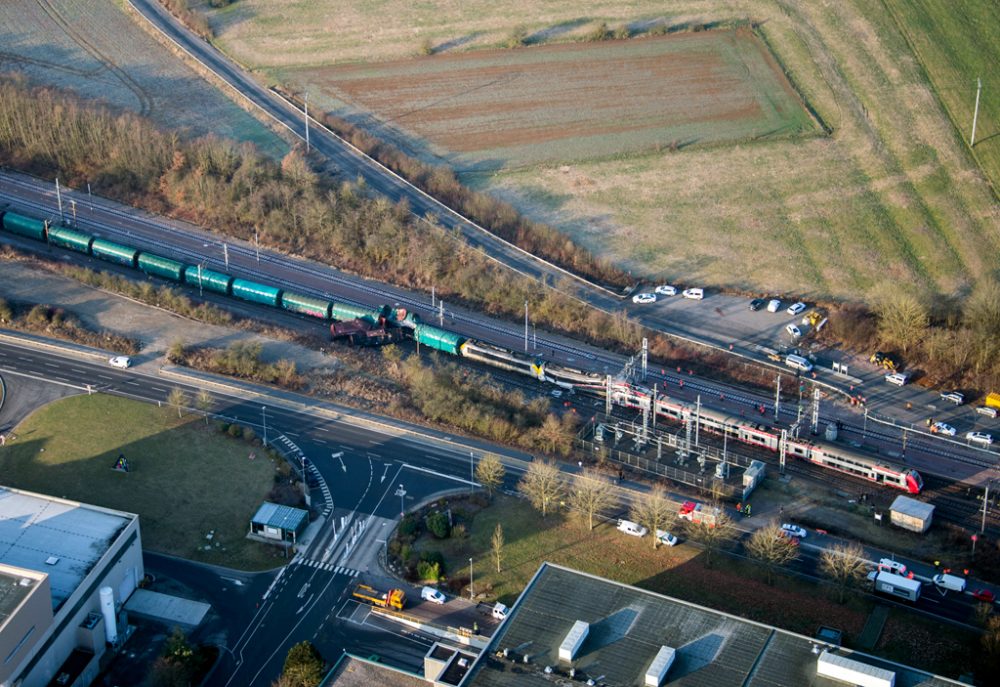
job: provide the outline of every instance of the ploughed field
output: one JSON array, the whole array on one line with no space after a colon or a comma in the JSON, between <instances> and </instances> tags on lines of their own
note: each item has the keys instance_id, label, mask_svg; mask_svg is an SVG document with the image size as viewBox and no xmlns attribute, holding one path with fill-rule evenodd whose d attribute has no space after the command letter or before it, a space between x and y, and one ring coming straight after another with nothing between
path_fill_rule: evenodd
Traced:
<instances>
[{"instance_id":1,"label":"ploughed field","mask_svg":"<svg viewBox=\"0 0 1000 687\"><path fill-rule=\"evenodd\" d=\"M415 154L431 154L460 170L516 167L548 162L590 159L697 144L798 135L819 131L762 42L749 30L727 30L631 40L550 45L518 50L499 50L446 54L387 62L289 70L285 76L326 97L325 109L375 130Z\"/></svg>"}]
</instances>

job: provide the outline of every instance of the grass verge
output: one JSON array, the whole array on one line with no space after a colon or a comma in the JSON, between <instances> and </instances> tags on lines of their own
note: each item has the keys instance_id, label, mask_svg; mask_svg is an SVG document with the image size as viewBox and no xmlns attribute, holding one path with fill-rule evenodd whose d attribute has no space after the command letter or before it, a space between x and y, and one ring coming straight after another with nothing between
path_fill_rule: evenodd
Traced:
<instances>
[{"instance_id":1,"label":"grass verge","mask_svg":"<svg viewBox=\"0 0 1000 687\"><path fill-rule=\"evenodd\" d=\"M486 508L464 499L448 503L461 533L440 541L424 531L411 544L391 544L391 550L418 557L435 552L442 556L449 587L457 593L467 589L471 557L477 597L495 598L508 604L513 602L544 560L810 636L823 624L843 630L847 646L858 636L874 603L869 598L854 596L842 605L834 601L835 593L806 580L781 576L774 586L765 584L761 570L749 562L727 556L716 558L711 568L704 564L701 549L686 543L673 548L663 547L653 551L650 538L637 539L623 536L607 523L588 533L576 520L552 514L544 521L526 501L510 496L499 496ZM907 664L956 675L969 665L969 650L955 647L956 641L965 648L973 645L974 635L955 630L946 637L923 632L911 642L907 633L893 632L876 651L884 649L897 659L908 650ZM490 542L497 523L502 525L505 540L501 569L498 573Z\"/></svg>"},{"instance_id":2,"label":"grass verge","mask_svg":"<svg viewBox=\"0 0 1000 687\"><path fill-rule=\"evenodd\" d=\"M4 485L139 514L144 548L197 561L250 570L271 568L284 562L276 549L245 539L250 519L273 485L277 466L260 450L221 435L198 418L178 417L177 410L99 394L60 400L37 411L13 430L15 436L0 453L0 475ZM127 474L111 470L119 453L125 454L132 470ZM247 459L251 452L257 453L254 460Z\"/></svg>"}]
</instances>

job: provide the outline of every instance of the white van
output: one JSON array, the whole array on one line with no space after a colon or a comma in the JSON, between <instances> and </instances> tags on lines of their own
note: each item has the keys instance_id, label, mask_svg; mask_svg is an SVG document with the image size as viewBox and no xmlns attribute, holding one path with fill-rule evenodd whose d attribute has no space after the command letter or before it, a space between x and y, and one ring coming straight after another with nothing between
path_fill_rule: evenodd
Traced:
<instances>
[{"instance_id":1,"label":"white van","mask_svg":"<svg viewBox=\"0 0 1000 687\"><path fill-rule=\"evenodd\" d=\"M966 587L966 579L945 573L933 576L933 583L940 588L961 593L965 591Z\"/></svg>"},{"instance_id":2,"label":"white van","mask_svg":"<svg viewBox=\"0 0 1000 687\"><path fill-rule=\"evenodd\" d=\"M799 371L807 373L812 371L813 367L812 363L804 357L792 354L790 354L785 359L785 364L789 367Z\"/></svg>"},{"instance_id":3,"label":"white van","mask_svg":"<svg viewBox=\"0 0 1000 687\"><path fill-rule=\"evenodd\" d=\"M619 520L617 529L622 532L629 535L639 537L643 537L647 534L648 530L637 523L627 520Z\"/></svg>"},{"instance_id":4,"label":"white van","mask_svg":"<svg viewBox=\"0 0 1000 687\"><path fill-rule=\"evenodd\" d=\"M893 385L900 386L907 384L910 376L906 373L902 373L898 372L896 373L892 373L885 376L885 381Z\"/></svg>"},{"instance_id":5,"label":"white van","mask_svg":"<svg viewBox=\"0 0 1000 687\"><path fill-rule=\"evenodd\" d=\"M421 589L421 599L435 604L442 605L446 602L446 597L442 592L432 587L426 586Z\"/></svg>"}]
</instances>

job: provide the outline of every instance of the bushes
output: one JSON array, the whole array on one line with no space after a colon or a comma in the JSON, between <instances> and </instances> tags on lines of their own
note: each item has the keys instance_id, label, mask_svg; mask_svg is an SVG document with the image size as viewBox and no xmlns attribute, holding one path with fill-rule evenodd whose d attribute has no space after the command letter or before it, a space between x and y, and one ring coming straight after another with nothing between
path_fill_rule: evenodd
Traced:
<instances>
[{"instance_id":1,"label":"bushes","mask_svg":"<svg viewBox=\"0 0 1000 687\"><path fill-rule=\"evenodd\" d=\"M448 516L442 512L438 511L427 515L426 522L428 529L435 538L440 539L445 539L449 537L451 528Z\"/></svg>"},{"instance_id":2,"label":"bushes","mask_svg":"<svg viewBox=\"0 0 1000 687\"><path fill-rule=\"evenodd\" d=\"M139 353L140 346L138 341L106 331L94 331L87 328L71 314L65 313L62 309L42 304L29 305L13 303L0 299L0 322L16 329L38 333L94 347L110 349L129 354Z\"/></svg>"}]
</instances>

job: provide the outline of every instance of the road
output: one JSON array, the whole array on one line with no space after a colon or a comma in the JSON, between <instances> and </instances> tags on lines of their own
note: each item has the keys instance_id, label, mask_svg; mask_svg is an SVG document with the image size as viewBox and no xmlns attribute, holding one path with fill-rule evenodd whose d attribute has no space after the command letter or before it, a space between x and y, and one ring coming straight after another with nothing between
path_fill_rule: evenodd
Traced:
<instances>
[{"instance_id":1,"label":"road","mask_svg":"<svg viewBox=\"0 0 1000 687\"><path fill-rule=\"evenodd\" d=\"M223 241L201 229L154 217L109 201L66 190L62 191L64 208L73 201L77 226L87 232L212 269L223 270L245 278L273 283L308 294L366 305L392 302L433 321L436 313L423 294L348 275L327 266L274 253L237 241ZM827 402L822 404L820 428L832 421L840 421L845 429L887 458L899 461L903 455L918 462L911 464L934 474L977 483L987 478L988 461L996 461L990 452L963 444L960 439L968 430L995 431L996 422L975 413L970 406L957 407L925 398L919 411L891 414L887 409L896 403L893 393L909 392L883 383L866 390L870 407L881 406L882 413L861 416L852 408ZM735 413L750 413L761 404L770 408L774 397L691 376L683 370L668 370L652 367L646 384L657 384L661 393L693 403L700 394L705 405ZM622 369L627 358L563 337L543 333L541 338L531 338L528 349L538 357L563 364L612 374ZM444 327L516 350L524 348L524 330L473 311L447 306ZM13 209L43 217L58 217L53 186L10 173L0 176L0 198L6 198ZM921 409L959 428L959 440L927 436L927 428L919 419ZM782 408L781 423L787 427L797 419L797 408L787 401ZM37 252L41 246L35 242L4 235L2 239ZM82 256L64 250L49 248L53 257L81 260ZM697 302L675 299L681 307L698 306ZM266 309L259 309L262 318L274 314ZM954 466L939 463L941 458L956 462ZM751 316L775 316L760 311ZM903 450L905 428L907 451ZM885 425L886 419L899 426ZM98 262L102 269L114 269Z\"/></svg>"},{"instance_id":2,"label":"road","mask_svg":"<svg viewBox=\"0 0 1000 687\"><path fill-rule=\"evenodd\" d=\"M637 306L621 299L620 295L578 279L569 279L569 293L591 307L610 312L625 308L633 319L652 329L723 350L731 350L752 359L763 360L760 347L781 348L795 345L784 331L785 325L798 321L799 317L788 315L784 308L794 301L786 298L779 313L748 312L748 299L707 292L705 301L692 301L679 297L661 297L656 304ZM311 126L311 141L317 152L325 156L343 171L345 178L363 178L368 187L396 202L406 200L417 217L434 216L441 225L459 231L468 242L499 262L522 274L537 278L541 283L553 285L569 274L495 237L422 192L318 125ZM158 30L212 72L231 89L298 137L304 139L305 127L303 113L260 84L236 63L187 29L154 0L129 0L133 7ZM870 402L877 404L884 399L897 409L905 408L907 403L918 408L916 416L906 418L907 422L922 421L933 401L913 387L890 387L882 382L883 372L872 367L850 364L851 374L861 380ZM852 363L835 351L818 369L821 380L842 389L853 384L835 375L829 370L832 363Z\"/></svg>"},{"instance_id":3,"label":"road","mask_svg":"<svg viewBox=\"0 0 1000 687\"><path fill-rule=\"evenodd\" d=\"M307 542L289 565L277 574L248 575L161 557L150 557L150 571L174 577L209 599L219 616L207 631L216 635L223 650L222 662L209 681L210 685L268 685L279 673L287 650L298 641L312 640L325 656L335 656L346 650L363 656L377 655L398 666L417 671L433 638L420 632L403 631L370 613L370 608L349 598L353 586L360 580L378 587L397 583L382 576L377 560L398 515L434 494L472 488L467 477L472 466L460 439L439 435L436 441L424 441L383 428L359 425L347 417L330 419L313 411L288 410L282 393L246 400L230 393L213 392L217 414L253 426L296 465L306 455L314 468L312 493L325 515L311 527ZM151 402L164 401L171 387L184 384L132 369L120 370L51 351L39 352L34 347L0 343L0 371L7 377L41 380L79 389L90 388ZM974 604L969 594L941 595L929 586L916 608L938 617L968 623ZM814 531L802 544L803 557L795 569L801 574L816 576L816 561L822 549L838 541ZM508 464L512 481L524 465L523 455L496 448ZM906 561L918 576L928 580L935 569L918 562ZM869 549L872 562L892 554ZM741 528L748 531L757 521L740 521ZM635 493L630 488L617 490L625 498ZM196 382L189 389L206 386Z\"/></svg>"}]
</instances>

